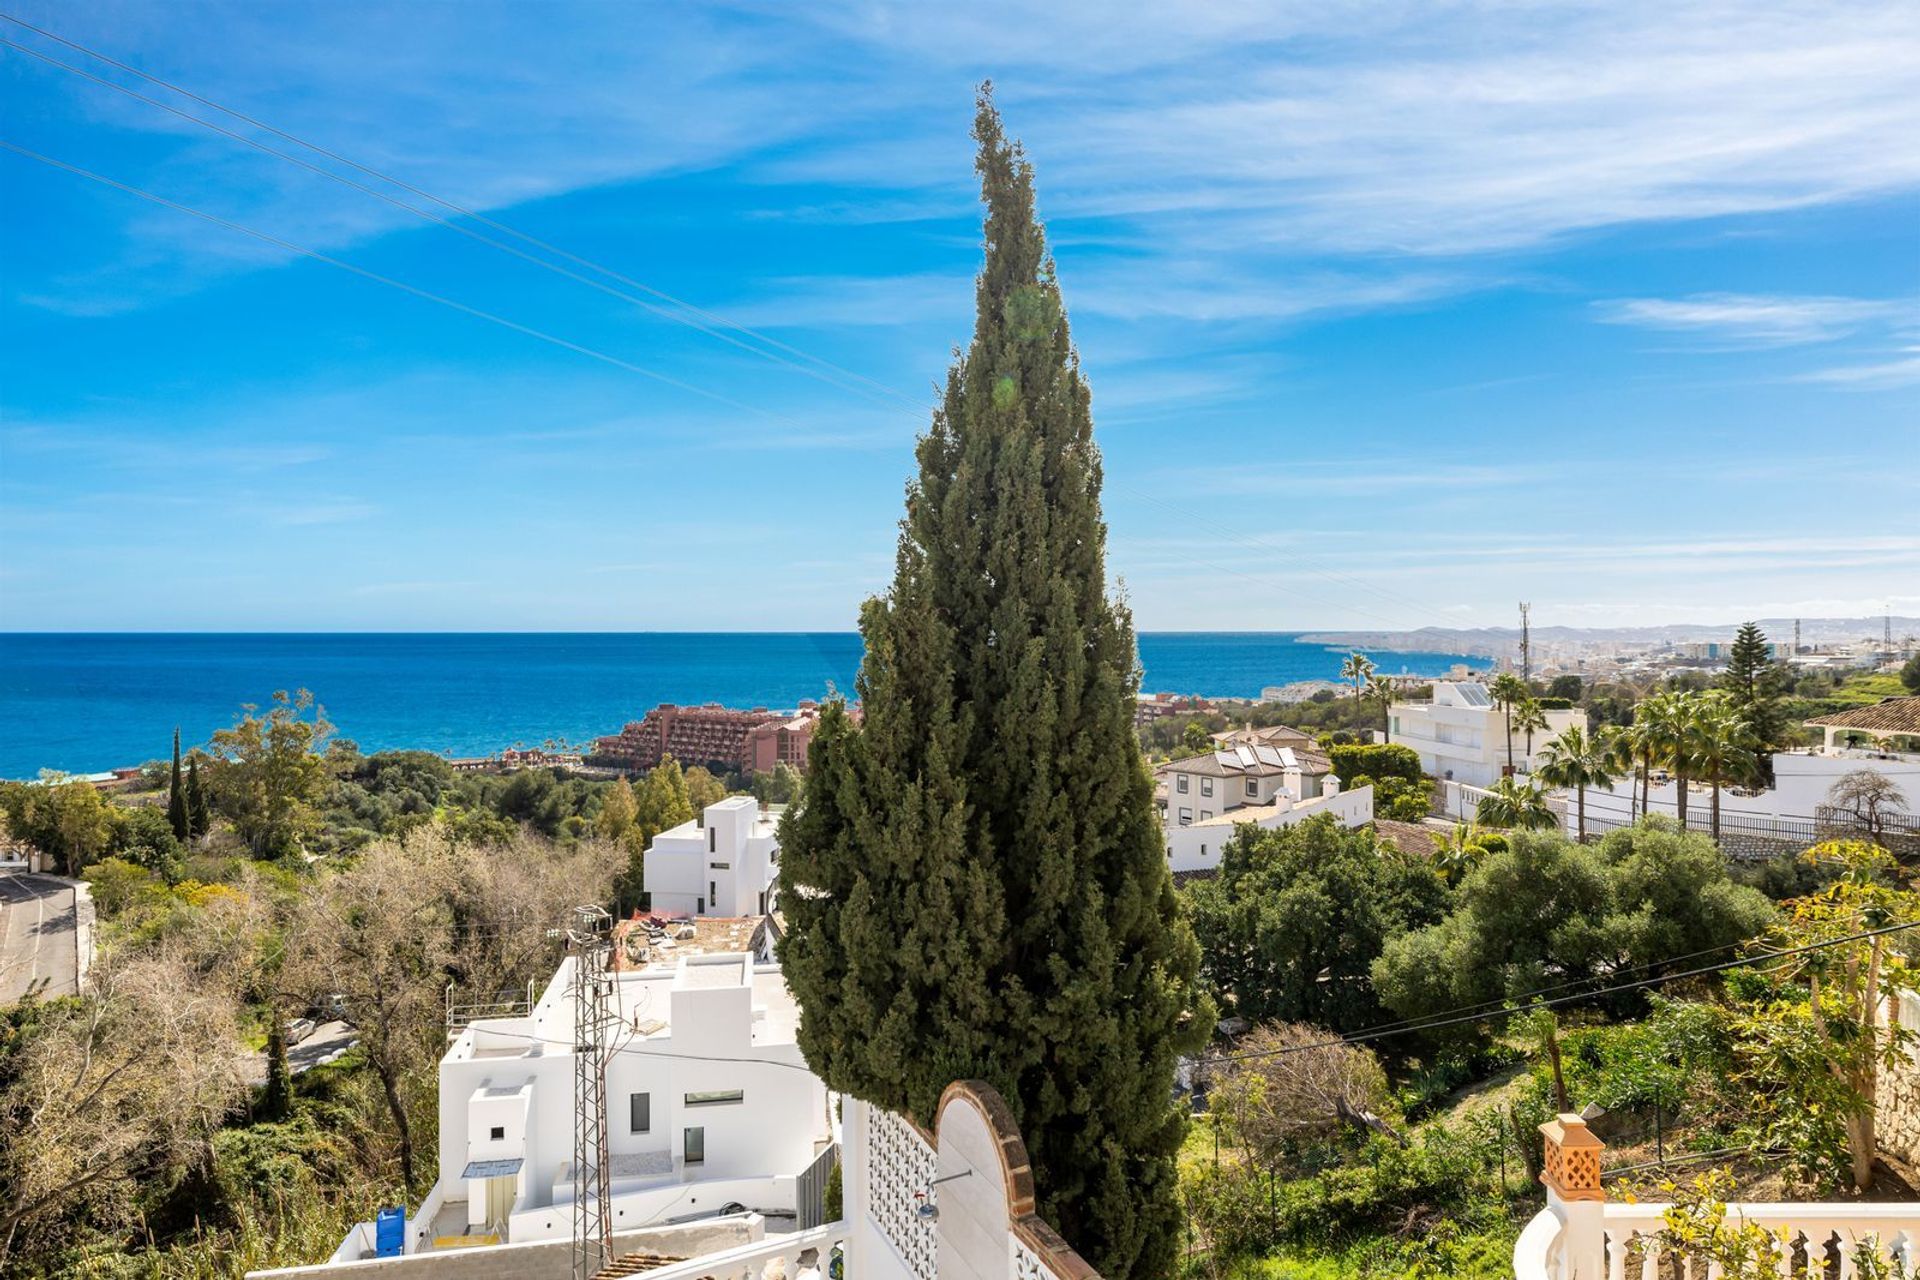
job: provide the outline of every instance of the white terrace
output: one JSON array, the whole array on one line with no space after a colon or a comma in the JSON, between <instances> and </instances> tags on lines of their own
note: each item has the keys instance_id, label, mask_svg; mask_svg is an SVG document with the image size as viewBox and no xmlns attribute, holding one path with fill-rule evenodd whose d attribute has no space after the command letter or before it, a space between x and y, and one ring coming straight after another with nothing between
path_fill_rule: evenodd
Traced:
<instances>
[{"instance_id":1,"label":"white terrace","mask_svg":"<svg viewBox=\"0 0 1920 1280\"><path fill-rule=\"evenodd\" d=\"M1662 1237L1666 1204L1609 1201L1601 1179L1601 1142L1578 1115L1564 1114L1540 1128L1545 1138L1545 1168L1540 1178L1547 1188L1547 1205L1524 1229L1514 1249L1515 1280L1649 1280L1680 1274L1691 1280L1718 1280L1722 1272L1698 1259L1670 1256ZM1839 1280L1879 1274L1911 1274L1891 1269L1896 1261L1911 1269L1920 1257L1920 1203L1797 1203L1747 1202L1726 1205L1727 1223L1762 1225L1785 1245L1781 1276L1813 1275ZM1861 1250L1888 1269L1862 1271L1858 1265Z\"/></svg>"}]
</instances>

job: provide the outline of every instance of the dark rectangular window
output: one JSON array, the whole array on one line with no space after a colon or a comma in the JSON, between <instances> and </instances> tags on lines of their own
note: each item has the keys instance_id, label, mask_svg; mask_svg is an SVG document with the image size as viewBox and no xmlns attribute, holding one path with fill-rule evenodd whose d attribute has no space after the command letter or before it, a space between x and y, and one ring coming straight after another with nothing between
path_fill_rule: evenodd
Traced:
<instances>
[{"instance_id":1,"label":"dark rectangular window","mask_svg":"<svg viewBox=\"0 0 1920 1280\"><path fill-rule=\"evenodd\" d=\"M630 1111L630 1133L650 1133L650 1093L630 1093L629 1105Z\"/></svg>"},{"instance_id":2,"label":"dark rectangular window","mask_svg":"<svg viewBox=\"0 0 1920 1280\"><path fill-rule=\"evenodd\" d=\"M1256 780L1252 779L1248 779L1245 784L1246 788L1246 794L1250 797L1256 797L1258 793L1258 788Z\"/></svg>"},{"instance_id":3,"label":"dark rectangular window","mask_svg":"<svg viewBox=\"0 0 1920 1280\"><path fill-rule=\"evenodd\" d=\"M717 882L710 882L709 900L714 902L717 910Z\"/></svg>"},{"instance_id":4,"label":"dark rectangular window","mask_svg":"<svg viewBox=\"0 0 1920 1280\"><path fill-rule=\"evenodd\" d=\"M704 1163L704 1127L689 1127L683 1130L683 1163L688 1164Z\"/></svg>"},{"instance_id":5,"label":"dark rectangular window","mask_svg":"<svg viewBox=\"0 0 1920 1280\"><path fill-rule=\"evenodd\" d=\"M709 827L709 846L710 852L717 852L717 830Z\"/></svg>"},{"instance_id":6,"label":"dark rectangular window","mask_svg":"<svg viewBox=\"0 0 1920 1280\"><path fill-rule=\"evenodd\" d=\"M718 1091L690 1092L684 1095L683 1101L685 1106L697 1106L735 1104L743 1102L743 1090L722 1090Z\"/></svg>"},{"instance_id":7,"label":"dark rectangular window","mask_svg":"<svg viewBox=\"0 0 1920 1280\"><path fill-rule=\"evenodd\" d=\"M710 869L719 870L730 870L730 862L718 861L710 862Z\"/></svg>"},{"instance_id":8,"label":"dark rectangular window","mask_svg":"<svg viewBox=\"0 0 1920 1280\"><path fill-rule=\"evenodd\" d=\"M1201 783L1201 794L1204 796L1212 796L1214 793L1213 780L1210 778L1202 778Z\"/></svg>"},{"instance_id":9,"label":"dark rectangular window","mask_svg":"<svg viewBox=\"0 0 1920 1280\"><path fill-rule=\"evenodd\" d=\"M1184 794L1189 792L1189 779L1187 775L1182 774L1176 776L1177 791Z\"/></svg>"},{"instance_id":10,"label":"dark rectangular window","mask_svg":"<svg viewBox=\"0 0 1920 1280\"><path fill-rule=\"evenodd\" d=\"M503 1126L494 1126L490 1128L490 1140L495 1141L502 1141L505 1137L505 1130Z\"/></svg>"},{"instance_id":11,"label":"dark rectangular window","mask_svg":"<svg viewBox=\"0 0 1920 1280\"><path fill-rule=\"evenodd\" d=\"M703 898L696 898L696 914L704 914L706 907L706 900Z\"/></svg>"}]
</instances>

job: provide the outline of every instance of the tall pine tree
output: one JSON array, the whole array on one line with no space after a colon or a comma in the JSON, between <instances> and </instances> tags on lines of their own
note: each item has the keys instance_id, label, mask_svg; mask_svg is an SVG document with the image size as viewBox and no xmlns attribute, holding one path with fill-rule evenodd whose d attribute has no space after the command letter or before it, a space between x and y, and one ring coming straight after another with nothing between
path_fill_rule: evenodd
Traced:
<instances>
[{"instance_id":1,"label":"tall pine tree","mask_svg":"<svg viewBox=\"0 0 1920 1280\"><path fill-rule=\"evenodd\" d=\"M176 840L185 843L191 836L188 797L182 776L179 729L176 727L173 737L167 811L169 824Z\"/></svg>"},{"instance_id":2,"label":"tall pine tree","mask_svg":"<svg viewBox=\"0 0 1920 1280\"><path fill-rule=\"evenodd\" d=\"M1730 649L1728 663L1720 678L1722 687L1727 690L1732 704L1751 727L1763 747L1778 745L1784 737L1785 715L1780 703L1786 684L1786 669L1770 657L1767 638L1755 622L1747 622L1739 628Z\"/></svg>"},{"instance_id":3,"label":"tall pine tree","mask_svg":"<svg viewBox=\"0 0 1920 1280\"><path fill-rule=\"evenodd\" d=\"M813 741L803 802L787 816L782 835L785 974L803 1009L800 1042L809 1062L835 1088L927 1121L949 1081L984 1077L1009 1099L1029 1147L1043 1212L1081 1253L1112 1279L1171 1275L1179 1223L1174 1160L1184 1122L1170 1098L1175 1058L1203 1038L1209 1017L1197 988L1198 949L1172 889L1148 771L1131 725L1139 675L1130 613L1107 593L1100 459L1093 443L1090 404L1034 204L1032 169L982 89L975 125L986 230L973 342L950 371L943 403L918 446L919 476L909 487L891 591L862 608L861 723L836 704L827 708Z\"/></svg>"}]
</instances>

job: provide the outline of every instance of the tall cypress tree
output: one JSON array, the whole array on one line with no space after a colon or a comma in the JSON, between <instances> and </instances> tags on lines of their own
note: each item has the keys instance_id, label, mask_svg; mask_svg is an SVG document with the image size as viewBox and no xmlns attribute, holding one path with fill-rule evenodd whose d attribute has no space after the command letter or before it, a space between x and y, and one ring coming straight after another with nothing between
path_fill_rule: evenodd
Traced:
<instances>
[{"instance_id":1,"label":"tall cypress tree","mask_svg":"<svg viewBox=\"0 0 1920 1280\"><path fill-rule=\"evenodd\" d=\"M212 820L210 801L200 773L199 756L189 756L186 789L189 831L192 837L197 838L205 835L211 830Z\"/></svg>"},{"instance_id":2,"label":"tall cypress tree","mask_svg":"<svg viewBox=\"0 0 1920 1280\"><path fill-rule=\"evenodd\" d=\"M168 820L176 840L184 843L190 838L190 825L187 796L182 777L179 730L176 726L173 738L168 800Z\"/></svg>"},{"instance_id":3,"label":"tall cypress tree","mask_svg":"<svg viewBox=\"0 0 1920 1280\"><path fill-rule=\"evenodd\" d=\"M1203 1039L1210 1016L1196 987L1198 950L1172 888L1148 772L1132 728L1139 669L1129 611L1107 593L1100 459L1092 440L1090 403L1034 203L1031 165L1006 137L984 86L974 128L986 217L974 339L950 370L943 402L918 446L919 475L909 486L891 590L862 608L861 722L837 704L826 709L813 741L803 802L788 814L782 833L785 974L802 1007L801 1046L831 1087L929 1121L943 1088L956 1078L986 1078L1013 1106L1035 1166L1042 1211L1082 1254L1113 1279L1171 1275L1179 1223L1174 1158L1184 1127L1170 1094L1176 1055Z\"/></svg>"}]
</instances>

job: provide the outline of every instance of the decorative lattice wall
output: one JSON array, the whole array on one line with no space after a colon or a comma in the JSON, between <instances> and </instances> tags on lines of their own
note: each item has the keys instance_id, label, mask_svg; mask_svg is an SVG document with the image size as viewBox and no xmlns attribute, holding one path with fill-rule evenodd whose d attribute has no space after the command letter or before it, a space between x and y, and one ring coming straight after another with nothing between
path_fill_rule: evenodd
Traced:
<instances>
[{"instance_id":1,"label":"decorative lattice wall","mask_svg":"<svg viewBox=\"0 0 1920 1280\"><path fill-rule=\"evenodd\" d=\"M1056 1274L1033 1249L1017 1236L1012 1236L1010 1240L1012 1251L1012 1280L1058 1280Z\"/></svg>"},{"instance_id":2,"label":"decorative lattice wall","mask_svg":"<svg viewBox=\"0 0 1920 1280\"><path fill-rule=\"evenodd\" d=\"M873 1106L867 1111L866 1141L872 1217L876 1226L920 1280L936 1280L934 1223L920 1219L917 1210L921 1202L915 1194L926 1190L935 1176L936 1152L907 1120L895 1114Z\"/></svg>"}]
</instances>

